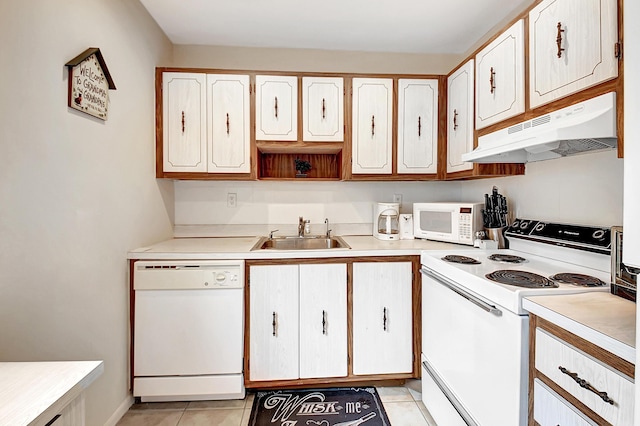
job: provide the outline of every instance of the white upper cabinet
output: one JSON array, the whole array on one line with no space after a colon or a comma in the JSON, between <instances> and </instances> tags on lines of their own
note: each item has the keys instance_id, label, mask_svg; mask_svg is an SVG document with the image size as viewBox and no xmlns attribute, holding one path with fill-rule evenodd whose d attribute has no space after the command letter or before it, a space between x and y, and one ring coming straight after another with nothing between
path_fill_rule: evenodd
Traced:
<instances>
[{"instance_id":1,"label":"white upper cabinet","mask_svg":"<svg viewBox=\"0 0 640 426\"><path fill-rule=\"evenodd\" d=\"M438 126L438 79L398 79L398 128L397 173L403 173L428 174L437 173Z\"/></svg>"},{"instance_id":2,"label":"white upper cabinet","mask_svg":"<svg viewBox=\"0 0 640 426\"><path fill-rule=\"evenodd\" d=\"M447 162L446 169L447 173L469 170L473 169L473 163L461 161L461 155L472 150L474 140L473 136L474 100L474 61L470 60L448 77L448 104L447 127Z\"/></svg>"},{"instance_id":3,"label":"white upper cabinet","mask_svg":"<svg viewBox=\"0 0 640 426\"><path fill-rule=\"evenodd\" d=\"M615 53L615 45L618 41L617 20L617 0L544 0L529 12L530 72L530 106L534 108L617 76L618 62Z\"/></svg>"},{"instance_id":4,"label":"white upper cabinet","mask_svg":"<svg viewBox=\"0 0 640 426\"><path fill-rule=\"evenodd\" d=\"M328 142L342 142L344 138L344 87L343 78L323 77L302 77L303 125L303 140L313 142L319 141Z\"/></svg>"},{"instance_id":5,"label":"white upper cabinet","mask_svg":"<svg viewBox=\"0 0 640 426\"><path fill-rule=\"evenodd\" d=\"M208 137L208 172L231 173L250 173L250 110L249 87L249 75L207 75L207 115Z\"/></svg>"},{"instance_id":6,"label":"white upper cabinet","mask_svg":"<svg viewBox=\"0 0 640 426\"><path fill-rule=\"evenodd\" d=\"M205 74L189 73L164 73L162 82L163 92L163 171L168 172L207 172L207 147L205 110L206 112L206 94L205 90L206 80Z\"/></svg>"},{"instance_id":7,"label":"white upper cabinet","mask_svg":"<svg viewBox=\"0 0 640 426\"><path fill-rule=\"evenodd\" d=\"M352 169L352 174L392 174L392 126L393 94L393 80L381 78L354 78L353 82Z\"/></svg>"},{"instance_id":8,"label":"white upper cabinet","mask_svg":"<svg viewBox=\"0 0 640 426\"><path fill-rule=\"evenodd\" d=\"M476 82L475 86L476 100L476 129L482 128L524 112L525 108L524 95L524 20L519 20L476 55Z\"/></svg>"},{"instance_id":9,"label":"white upper cabinet","mask_svg":"<svg viewBox=\"0 0 640 426\"><path fill-rule=\"evenodd\" d=\"M257 75L256 80L256 140L297 141L297 116L298 78L294 76L271 76Z\"/></svg>"}]
</instances>

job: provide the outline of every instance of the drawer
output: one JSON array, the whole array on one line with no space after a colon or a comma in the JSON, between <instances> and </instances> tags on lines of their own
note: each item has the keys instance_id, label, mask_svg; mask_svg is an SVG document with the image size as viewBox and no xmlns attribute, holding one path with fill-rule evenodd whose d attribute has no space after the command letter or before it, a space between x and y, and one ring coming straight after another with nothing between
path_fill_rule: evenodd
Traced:
<instances>
[{"instance_id":1,"label":"drawer","mask_svg":"<svg viewBox=\"0 0 640 426\"><path fill-rule=\"evenodd\" d=\"M597 424L587 417L539 380L535 378L534 383L534 420L541 426L573 425L576 426L597 426Z\"/></svg>"},{"instance_id":2,"label":"drawer","mask_svg":"<svg viewBox=\"0 0 640 426\"><path fill-rule=\"evenodd\" d=\"M567 343L538 328L536 331L535 368L608 422L615 425L622 425L633 424L634 406L634 381L628 377L579 350ZM596 393L579 385L569 374L576 375L578 379L582 379L599 392L606 392L613 404L606 402ZM566 369L564 374L560 368Z\"/></svg>"}]
</instances>

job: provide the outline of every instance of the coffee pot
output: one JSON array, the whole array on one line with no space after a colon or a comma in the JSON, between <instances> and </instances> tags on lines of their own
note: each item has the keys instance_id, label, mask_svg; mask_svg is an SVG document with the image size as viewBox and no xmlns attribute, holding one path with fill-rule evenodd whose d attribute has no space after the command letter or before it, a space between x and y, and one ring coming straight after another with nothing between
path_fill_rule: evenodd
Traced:
<instances>
[{"instance_id":1,"label":"coffee pot","mask_svg":"<svg viewBox=\"0 0 640 426\"><path fill-rule=\"evenodd\" d=\"M399 203L375 203L373 209L373 236L381 240L400 240L399 225L399 213L400 207Z\"/></svg>"}]
</instances>

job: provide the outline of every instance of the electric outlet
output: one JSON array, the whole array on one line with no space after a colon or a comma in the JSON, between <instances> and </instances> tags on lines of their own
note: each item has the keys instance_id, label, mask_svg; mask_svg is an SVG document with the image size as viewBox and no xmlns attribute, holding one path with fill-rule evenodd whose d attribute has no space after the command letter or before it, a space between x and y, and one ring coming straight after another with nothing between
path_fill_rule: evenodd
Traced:
<instances>
[{"instance_id":1,"label":"electric outlet","mask_svg":"<svg viewBox=\"0 0 640 426\"><path fill-rule=\"evenodd\" d=\"M394 194L393 197L393 202L396 203L402 204L402 194Z\"/></svg>"},{"instance_id":2,"label":"electric outlet","mask_svg":"<svg viewBox=\"0 0 640 426\"><path fill-rule=\"evenodd\" d=\"M235 193L228 193L227 196L227 207L233 208L237 207L237 194Z\"/></svg>"}]
</instances>

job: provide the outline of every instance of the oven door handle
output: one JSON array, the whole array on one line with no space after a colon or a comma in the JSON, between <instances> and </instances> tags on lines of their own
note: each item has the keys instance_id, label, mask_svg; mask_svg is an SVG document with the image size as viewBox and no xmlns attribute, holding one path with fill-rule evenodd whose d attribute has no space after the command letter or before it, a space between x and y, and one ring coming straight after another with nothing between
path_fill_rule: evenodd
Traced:
<instances>
[{"instance_id":1,"label":"oven door handle","mask_svg":"<svg viewBox=\"0 0 640 426\"><path fill-rule=\"evenodd\" d=\"M487 303L473 295L461 289L456 283L436 272L422 267L421 273L430 277L440 284L451 290L487 312L497 316L502 316L502 311L495 306Z\"/></svg>"}]
</instances>

